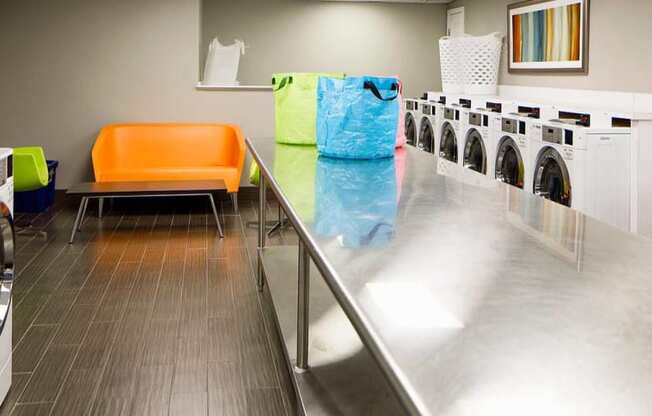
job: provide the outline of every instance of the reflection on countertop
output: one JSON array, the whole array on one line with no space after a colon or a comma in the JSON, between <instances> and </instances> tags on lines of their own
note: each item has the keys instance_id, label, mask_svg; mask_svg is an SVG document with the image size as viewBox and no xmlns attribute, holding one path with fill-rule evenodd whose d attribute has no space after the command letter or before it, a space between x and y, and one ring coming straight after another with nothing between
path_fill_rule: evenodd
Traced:
<instances>
[{"instance_id":1,"label":"reflection on countertop","mask_svg":"<svg viewBox=\"0 0 652 416\"><path fill-rule=\"evenodd\" d=\"M397 199L393 225L392 238L379 245L342 244L320 228L316 206L313 217L299 213L298 219L331 274L323 278L340 289L340 300L363 316L373 342L382 352L383 358L414 403L425 414L456 415L502 414L581 415L648 415L652 406L652 361L648 360L652 339L652 242L612 227L575 211L497 181L485 181L474 172L455 172L450 176L438 174L432 155L407 148L403 173L372 176L353 186L374 196L364 205L373 213L375 203ZM302 206L307 198L316 201L323 199L317 179L325 176L337 202L339 182L328 175L336 175L337 165L320 164L315 152L313 172L294 172L295 177L315 175L312 196L293 196L283 184L276 189L291 207ZM264 168L274 166L276 144L267 138L248 141ZM329 204L324 214L346 219L350 204Z\"/></svg>"}]
</instances>

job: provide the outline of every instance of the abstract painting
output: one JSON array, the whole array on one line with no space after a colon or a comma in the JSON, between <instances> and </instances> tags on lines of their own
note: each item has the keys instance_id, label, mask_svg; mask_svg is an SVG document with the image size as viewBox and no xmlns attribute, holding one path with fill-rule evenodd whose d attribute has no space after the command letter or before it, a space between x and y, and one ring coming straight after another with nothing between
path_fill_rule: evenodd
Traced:
<instances>
[{"instance_id":1,"label":"abstract painting","mask_svg":"<svg viewBox=\"0 0 652 416\"><path fill-rule=\"evenodd\" d=\"M588 6L589 0L531 0L514 4L508 6L509 36L509 72L541 71L588 72Z\"/></svg>"}]
</instances>

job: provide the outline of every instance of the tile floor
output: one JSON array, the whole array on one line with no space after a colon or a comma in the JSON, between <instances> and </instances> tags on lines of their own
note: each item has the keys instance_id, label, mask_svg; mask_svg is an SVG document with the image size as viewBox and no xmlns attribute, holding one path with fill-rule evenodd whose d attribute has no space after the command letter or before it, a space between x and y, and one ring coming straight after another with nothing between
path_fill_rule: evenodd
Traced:
<instances>
[{"instance_id":1,"label":"tile floor","mask_svg":"<svg viewBox=\"0 0 652 416\"><path fill-rule=\"evenodd\" d=\"M254 281L256 230L246 224L256 219L255 202L242 201L240 215L234 215L232 207L225 201L220 210L227 238L219 240L206 201L188 198L181 201L121 201L101 221L90 211L74 245L66 244L76 208L68 201L60 202L48 212L35 217L16 215L18 225L30 221L47 232L46 236L18 236L17 241L17 272L13 302L13 387L0 410L2 415L293 415L293 399L271 319L264 315ZM297 242L291 231L282 233L272 239L271 244Z\"/></svg>"}]
</instances>

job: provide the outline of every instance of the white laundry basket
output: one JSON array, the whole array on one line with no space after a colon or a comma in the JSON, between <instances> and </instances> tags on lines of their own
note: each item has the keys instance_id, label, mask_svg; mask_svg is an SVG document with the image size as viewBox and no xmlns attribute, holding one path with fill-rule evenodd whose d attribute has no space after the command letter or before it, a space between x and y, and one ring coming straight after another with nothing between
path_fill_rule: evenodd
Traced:
<instances>
[{"instance_id":1,"label":"white laundry basket","mask_svg":"<svg viewBox=\"0 0 652 416\"><path fill-rule=\"evenodd\" d=\"M232 45L225 46L220 43L218 38L214 38L210 43L204 71L203 84L208 85L213 85L236 86L240 84L237 78L240 56L244 55L245 45L243 41L236 39Z\"/></svg>"},{"instance_id":2,"label":"white laundry basket","mask_svg":"<svg viewBox=\"0 0 652 416\"><path fill-rule=\"evenodd\" d=\"M461 67L461 59L460 48L461 46L460 37L445 36L439 40L440 57L442 84L442 91L445 93L457 94L463 92L463 83Z\"/></svg>"},{"instance_id":3,"label":"white laundry basket","mask_svg":"<svg viewBox=\"0 0 652 416\"><path fill-rule=\"evenodd\" d=\"M461 66L462 80L464 93L475 95L491 95L496 94L497 88L503 41L503 35L496 32L485 36L470 36L461 38Z\"/></svg>"}]
</instances>

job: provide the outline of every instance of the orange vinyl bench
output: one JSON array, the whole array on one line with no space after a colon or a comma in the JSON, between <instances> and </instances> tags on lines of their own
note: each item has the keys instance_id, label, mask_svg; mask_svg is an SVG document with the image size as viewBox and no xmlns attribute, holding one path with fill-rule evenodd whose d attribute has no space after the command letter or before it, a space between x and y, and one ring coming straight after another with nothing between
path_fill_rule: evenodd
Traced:
<instances>
[{"instance_id":1,"label":"orange vinyl bench","mask_svg":"<svg viewBox=\"0 0 652 416\"><path fill-rule=\"evenodd\" d=\"M119 182L201 181L212 180L222 180L233 200L235 210L237 211L237 194L239 189L246 151L243 134L238 126L225 124L117 124L103 127L93 147L92 160L96 183ZM102 200L100 198L100 217Z\"/></svg>"},{"instance_id":2,"label":"orange vinyl bench","mask_svg":"<svg viewBox=\"0 0 652 416\"><path fill-rule=\"evenodd\" d=\"M121 183L141 183L145 194L149 187L147 183L158 183L172 181L188 183L206 181L222 181L233 202L234 211L238 211L238 193L246 151L243 134L238 126L227 124L182 124L176 123L160 124L145 123L141 124L115 124L104 127L97 138L92 152L93 168L96 184ZM99 213L102 217L102 203L105 196L99 197L100 203ZM138 196L136 191L131 196ZM128 186L133 190L135 186Z\"/></svg>"},{"instance_id":3,"label":"orange vinyl bench","mask_svg":"<svg viewBox=\"0 0 652 416\"><path fill-rule=\"evenodd\" d=\"M228 193L238 193L246 151L242 132L238 126L221 124L123 124L106 126L101 131L92 150L92 160L96 182L156 181L169 180L224 180Z\"/></svg>"}]
</instances>

